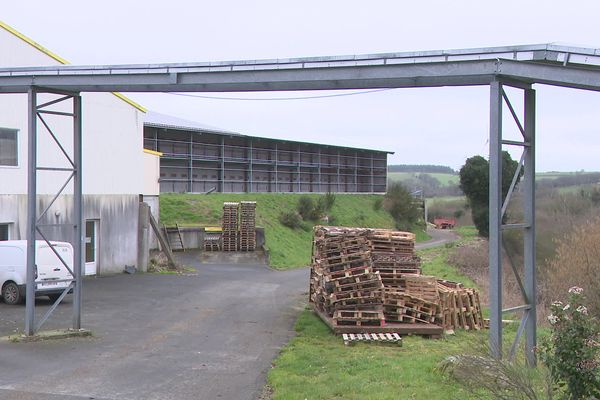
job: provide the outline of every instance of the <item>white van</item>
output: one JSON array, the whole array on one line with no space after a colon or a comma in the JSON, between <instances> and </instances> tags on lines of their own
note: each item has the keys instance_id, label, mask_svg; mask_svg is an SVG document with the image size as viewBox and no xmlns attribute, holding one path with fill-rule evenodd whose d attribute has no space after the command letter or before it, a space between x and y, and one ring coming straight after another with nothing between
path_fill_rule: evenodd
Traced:
<instances>
[{"instance_id":1,"label":"white van","mask_svg":"<svg viewBox=\"0 0 600 400\"><path fill-rule=\"evenodd\" d=\"M0 241L0 280L1 294L5 303L13 305L22 302L25 297L26 289L27 240L11 240L9 241ZM36 240L36 274L35 279L36 285L35 296L47 296L52 300L56 300L64 290L71 283L67 280L72 279L72 275L45 241ZM61 242L49 242L69 267L73 270L73 249L71 243Z\"/></svg>"}]
</instances>

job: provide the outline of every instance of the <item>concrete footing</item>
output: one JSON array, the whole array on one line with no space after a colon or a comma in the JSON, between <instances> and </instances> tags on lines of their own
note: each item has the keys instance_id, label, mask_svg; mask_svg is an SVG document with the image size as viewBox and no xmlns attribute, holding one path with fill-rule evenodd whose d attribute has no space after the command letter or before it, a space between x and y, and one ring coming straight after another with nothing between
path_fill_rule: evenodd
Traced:
<instances>
[{"instance_id":1,"label":"concrete footing","mask_svg":"<svg viewBox=\"0 0 600 400\"><path fill-rule=\"evenodd\" d=\"M65 329L61 330L38 331L35 335L30 336L24 335L14 335L3 338L10 342L20 343L35 342L49 340L64 339L76 337L85 337L92 336L91 331L84 329Z\"/></svg>"}]
</instances>

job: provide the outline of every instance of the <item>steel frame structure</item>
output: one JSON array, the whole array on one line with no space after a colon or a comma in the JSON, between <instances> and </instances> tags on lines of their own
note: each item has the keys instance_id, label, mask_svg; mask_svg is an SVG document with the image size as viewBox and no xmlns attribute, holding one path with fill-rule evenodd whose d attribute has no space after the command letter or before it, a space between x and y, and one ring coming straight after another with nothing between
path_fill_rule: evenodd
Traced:
<instances>
[{"instance_id":1,"label":"steel frame structure","mask_svg":"<svg viewBox=\"0 0 600 400\"><path fill-rule=\"evenodd\" d=\"M25 335L32 335L39 330L67 294L72 290L74 295L73 304L73 329L81 329L81 289L83 266L83 215L81 167L82 163L82 128L81 119L82 107L81 96L77 93L73 93L35 87L31 87L28 92L28 109L29 113L28 132L28 200L26 302ZM38 235L46 242L73 278L66 280L69 284L63 291L50 308L36 323L35 319L36 257L36 247L35 242ZM65 224L42 224L42 220L59 197L72 181L73 188L73 200L72 217L73 241L74 257L72 269L54 248L43 229L50 227L55 228ZM43 171L61 173L68 172L69 176L42 212L38 216L37 203L37 171ZM38 165L37 149L38 139L38 119L52 139L68 163L69 167L45 166ZM73 119L73 154L70 156L50 125L43 115L53 115ZM72 101L72 112L56 111L49 108L55 105L62 104ZM38 105L38 98L39 94L49 94L59 97Z\"/></svg>"},{"instance_id":2,"label":"steel frame structure","mask_svg":"<svg viewBox=\"0 0 600 400\"><path fill-rule=\"evenodd\" d=\"M502 357L502 284L501 269L502 230L524 229L525 267L525 282L523 286L525 305L509 311L524 311L517 338L525 334L527 357L530 364L535 364L535 355L532 351L536 344L535 297L535 223L534 219L535 197L535 93L530 85L538 83L570 88L600 91L600 49L569 47L545 44L541 45L511 46L491 48L331 57L319 57L276 60L240 61L179 64L92 66L66 66L11 68L0 69L0 93L27 93L40 86L58 91L81 92L170 92L214 92L359 89L417 87L468 86L485 85L490 87L490 252L490 297L491 319L490 345L493 356ZM503 144L523 146L524 154L519 165L525 168L525 221L519 224L503 225L502 218L507 202L501 198L501 153ZM506 100L512 115L517 116L503 90L503 85L524 89L525 107L524 123L520 128L524 141L510 141L502 139L502 101ZM35 189L30 186L28 230L31 239L36 231L35 217ZM80 247L77 254L81 255L81 240L75 239L74 247ZM30 120L34 120L34 107L30 104ZM29 257L28 268L33 271L33 257ZM35 122L31 123L30 134L35 131ZM30 173L35 169L30 158ZM81 195L76 202L81 209ZM30 141L30 154L35 143ZM513 355L517 348L516 343L512 349Z\"/></svg>"},{"instance_id":3,"label":"steel frame structure","mask_svg":"<svg viewBox=\"0 0 600 400\"><path fill-rule=\"evenodd\" d=\"M524 95L524 124L519 118L503 87L503 82L500 80L490 83L490 131L489 150L490 154L489 189L489 236L490 322L490 348L493 355L498 358L502 357L502 314L506 312L524 312L514 341L509 354L510 359L514 358L519 343L524 331L526 336L525 351L527 360L530 365L535 365L536 361L534 350L536 345L536 270L535 233L535 90L521 85ZM508 257L513 272L520 287L525 305L502 310L503 266L502 260L503 238L503 231L509 229L523 229L524 263L524 284L512 259ZM503 146L522 146L523 152L505 198L501 198L503 194L502 185L503 179L502 156ZM510 199L524 167L523 196L524 222L520 223L503 224ZM503 103L507 106L522 136L522 141L503 140L502 119Z\"/></svg>"}]
</instances>

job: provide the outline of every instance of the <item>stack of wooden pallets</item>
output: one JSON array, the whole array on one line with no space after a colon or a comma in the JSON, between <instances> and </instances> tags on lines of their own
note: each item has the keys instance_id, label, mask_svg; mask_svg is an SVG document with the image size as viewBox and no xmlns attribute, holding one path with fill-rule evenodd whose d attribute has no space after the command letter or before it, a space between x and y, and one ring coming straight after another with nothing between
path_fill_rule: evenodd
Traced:
<instances>
[{"instance_id":1,"label":"stack of wooden pallets","mask_svg":"<svg viewBox=\"0 0 600 400\"><path fill-rule=\"evenodd\" d=\"M238 247L238 237L239 227L238 223L239 217L239 203L235 202L225 202L223 205L222 232L222 251L237 251Z\"/></svg>"},{"instance_id":2,"label":"stack of wooden pallets","mask_svg":"<svg viewBox=\"0 0 600 400\"><path fill-rule=\"evenodd\" d=\"M346 326L366 326L383 327L385 322L413 327L422 324L452 332L455 328L480 329L484 326L478 292L453 282L439 280L435 277L421 274L420 260L414 253L415 236L411 233L377 229L330 227L319 227L314 228L313 254L310 284L310 300L321 314L331 319L334 327Z\"/></svg>"},{"instance_id":3,"label":"stack of wooden pallets","mask_svg":"<svg viewBox=\"0 0 600 400\"><path fill-rule=\"evenodd\" d=\"M414 249L415 239L415 235L411 233L380 229L374 229L369 232L367 236L369 240L374 270L380 272L385 284L387 278L395 279L400 274L421 274L420 260L415 254Z\"/></svg>"},{"instance_id":4,"label":"stack of wooden pallets","mask_svg":"<svg viewBox=\"0 0 600 400\"><path fill-rule=\"evenodd\" d=\"M438 280L437 286L440 297L440 318L439 322L446 332L450 332L460 328L467 330L473 329L478 330L484 328L485 324L482 313L478 290L463 287L463 285L459 283L442 280Z\"/></svg>"},{"instance_id":5,"label":"stack of wooden pallets","mask_svg":"<svg viewBox=\"0 0 600 400\"><path fill-rule=\"evenodd\" d=\"M255 251L256 247L256 201L242 201L240 204L240 215L239 238L239 250L244 251Z\"/></svg>"},{"instance_id":6,"label":"stack of wooden pallets","mask_svg":"<svg viewBox=\"0 0 600 400\"><path fill-rule=\"evenodd\" d=\"M315 306L333 320L333 324L337 326L355 326L359 327L372 326L384 326L384 319L381 291L383 287L379 274L374 272L371 264L369 246L365 232L358 230L349 230L341 228L316 227L313 245L313 257L311 273L311 300Z\"/></svg>"}]
</instances>

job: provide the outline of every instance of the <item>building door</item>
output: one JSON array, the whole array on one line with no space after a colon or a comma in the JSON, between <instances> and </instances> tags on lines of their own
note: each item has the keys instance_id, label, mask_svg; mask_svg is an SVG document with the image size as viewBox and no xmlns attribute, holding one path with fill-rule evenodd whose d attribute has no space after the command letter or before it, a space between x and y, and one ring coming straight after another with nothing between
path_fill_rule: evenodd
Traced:
<instances>
[{"instance_id":1,"label":"building door","mask_svg":"<svg viewBox=\"0 0 600 400\"><path fill-rule=\"evenodd\" d=\"M98 225L99 221L95 220L86 220L85 239L85 275L97 275L98 236Z\"/></svg>"},{"instance_id":2,"label":"building door","mask_svg":"<svg viewBox=\"0 0 600 400\"><path fill-rule=\"evenodd\" d=\"M0 241L5 241L10 239L9 230L9 224L0 224Z\"/></svg>"}]
</instances>

